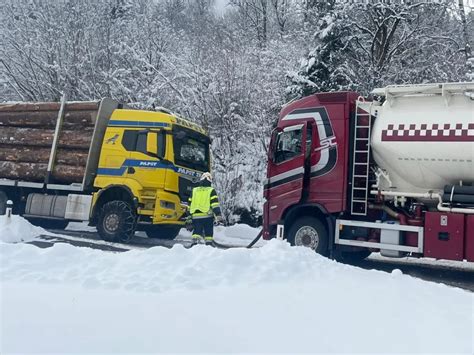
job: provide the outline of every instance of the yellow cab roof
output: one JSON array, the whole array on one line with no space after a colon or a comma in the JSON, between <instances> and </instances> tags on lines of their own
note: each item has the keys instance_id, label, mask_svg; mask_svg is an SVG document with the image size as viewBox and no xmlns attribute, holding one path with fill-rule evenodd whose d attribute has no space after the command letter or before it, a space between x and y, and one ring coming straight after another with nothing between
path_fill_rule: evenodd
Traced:
<instances>
[{"instance_id":1,"label":"yellow cab roof","mask_svg":"<svg viewBox=\"0 0 474 355\"><path fill-rule=\"evenodd\" d=\"M114 126L144 128L166 128L171 129L173 125L178 125L195 131L208 136L208 132L201 126L178 116L159 111L134 110L128 109L116 109L112 114L109 121L109 126Z\"/></svg>"}]
</instances>

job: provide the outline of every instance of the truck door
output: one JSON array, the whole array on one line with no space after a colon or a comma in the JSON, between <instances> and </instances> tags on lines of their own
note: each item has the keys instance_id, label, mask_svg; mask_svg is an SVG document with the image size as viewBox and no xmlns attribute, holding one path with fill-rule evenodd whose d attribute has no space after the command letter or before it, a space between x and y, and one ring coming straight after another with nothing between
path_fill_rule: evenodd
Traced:
<instances>
[{"instance_id":1,"label":"truck door","mask_svg":"<svg viewBox=\"0 0 474 355\"><path fill-rule=\"evenodd\" d=\"M284 211L287 207L299 202L302 196L304 176L305 170L304 169L306 146L307 123L301 123L280 129L279 127L273 132L270 150L267 177L267 181L265 187L265 193L268 203L268 216L270 225L276 223L281 217Z\"/></svg>"},{"instance_id":2,"label":"truck door","mask_svg":"<svg viewBox=\"0 0 474 355\"><path fill-rule=\"evenodd\" d=\"M126 162L126 177L136 181L144 189L149 189L155 192L157 188L163 188L165 177L165 169L171 166L160 158L164 156L165 150L165 132L156 130L131 130L125 132L126 137L129 134L132 145L129 150L129 157Z\"/></svg>"}]
</instances>

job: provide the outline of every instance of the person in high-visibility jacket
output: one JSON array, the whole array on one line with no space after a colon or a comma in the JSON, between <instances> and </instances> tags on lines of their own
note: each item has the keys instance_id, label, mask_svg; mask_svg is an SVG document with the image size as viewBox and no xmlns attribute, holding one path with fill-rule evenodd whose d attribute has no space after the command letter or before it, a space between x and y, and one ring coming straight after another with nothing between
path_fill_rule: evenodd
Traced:
<instances>
[{"instance_id":1,"label":"person in high-visibility jacket","mask_svg":"<svg viewBox=\"0 0 474 355\"><path fill-rule=\"evenodd\" d=\"M189 200L190 204L189 211L192 217L193 230L192 241L193 245L197 244L202 237L207 245L214 245L213 235L214 219L214 215L218 222L222 221L221 211L217 194L212 185L212 175L207 172L201 176L199 186L192 189L192 195Z\"/></svg>"}]
</instances>

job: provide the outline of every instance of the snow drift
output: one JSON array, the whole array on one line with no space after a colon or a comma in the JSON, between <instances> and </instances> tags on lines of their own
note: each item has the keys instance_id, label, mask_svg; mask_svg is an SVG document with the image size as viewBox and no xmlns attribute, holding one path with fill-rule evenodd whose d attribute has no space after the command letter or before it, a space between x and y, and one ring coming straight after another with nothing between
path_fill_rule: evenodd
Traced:
<instances>
[{"instance_id":1,"label":"snow drift","mask_svg":"<svg viewBox=\"0 0 474 355\"><path fill-rule=\"evenodd\" d=\"M34 239L38 236L42 234L48 234L45 230L39 227L34 226L21 216L15 215L8 217L5 215L0 215L0 241L8 243L16 243L26 241L30 241Z\"/></svg>"},{"instance_id":2,"label":"snow drift","mask_svg":"<svg viewBox=\"0 0 474 355\"><path fill-rule=\"evenodd\" d=\"M443 285L425 282L396 272L390 274L359 269L323 258L304 248L291 248L287 243L274 240L258 249L241 249L219 250L202 245L188 250L179 245L169 249L159 247L116 254L62 244L44 250L25 244L0 244L1 306L1 353L16 352L213 352L427 352L472 353L472 335L473 299L471 293Z\"/></svg>"}]
</instances>

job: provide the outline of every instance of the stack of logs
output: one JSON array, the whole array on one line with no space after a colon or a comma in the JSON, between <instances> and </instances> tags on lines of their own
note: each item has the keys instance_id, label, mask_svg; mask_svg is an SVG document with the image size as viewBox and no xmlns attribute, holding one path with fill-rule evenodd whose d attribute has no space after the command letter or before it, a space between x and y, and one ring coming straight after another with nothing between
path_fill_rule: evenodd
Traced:
<instances>
[{"instance_id":1,"label":"stack of logs","mask_svg":"<svg viewBox=\"0 0 474 355\"><path fill-rule=\"evenodd\" d=\"M44 182L51 152L56 124L61 103L51 103L26 103L0 104L0 178L10 179L33 182ZM58 148L56 154L51 182L64 184L81 183L83 179L96 118L100 102L75 102L65 104L63 123L60 130Z\"/></svg>"}]
</instances>

